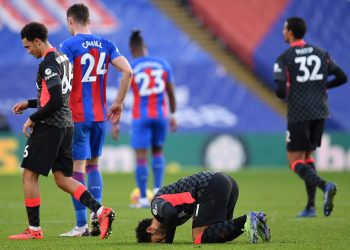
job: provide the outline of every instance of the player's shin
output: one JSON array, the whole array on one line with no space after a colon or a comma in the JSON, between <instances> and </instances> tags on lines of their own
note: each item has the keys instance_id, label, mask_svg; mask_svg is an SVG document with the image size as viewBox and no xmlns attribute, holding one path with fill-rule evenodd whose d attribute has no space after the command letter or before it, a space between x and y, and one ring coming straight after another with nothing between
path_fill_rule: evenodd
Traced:
<instances>
[{"instance_id":1,"label":"player's shin","mask_svg":"<svg viewBox=\"0 0 350 250\"><path fill-rule=\"evenodd\" d=\"M101 206L101 205L87 190L85 186L81 185L77 187L73 194L73 197L81 203L92 211L96 213Z\"/></svg>"},{"instance_id":2,"label":"player's shin","mask_svg":"<svg viewBox=\"0 0 350 250\"><path fill-rule=\"evenodd\" d=\"M165 163L164 155L161 153L156 153L158 154L153 154L152 163L152 167L154 178L154 189L158 189L162 187L164 173Z\"/></svg>"},{"instance_id":3,"label":"player's shin","mask_svg":"<svg viewBox=\"0 0 350 250\"><path fill-rule=\"evenodd\" d=\"M30 227L36 227L40 229L40 205L41 201L40 197L35 197L37 198L26 198L25 201L26 209L29 223Z\"/></svg>"},{"instance_id":4,"label":"player's shin","mask_svg":"<svg viewBox=\"0 0 350 250\"><path fill-rule=\"evenodd\" d=\"M242 230L246 221L247 217L248 216L244 215L242 216L237 218L233 220L229 220L221 223L214 224L205 229L205 231L196 239L195 244L206 243L221 243L234 240L236 238L241 235L244 231Z\"/></svg>"},{"instance_id":5,"label":"player's shin","mask_svg":"<svg viewBox=\"0 0 350 250\"><path fill-rule=\"evenodd\" d=\"M317 175L308 165L304 163L304 161L297 160L291 165L291 169L302 179L307 183L311 185L317 186L324 190L326 183L326 182Z\"/></svg>"},{"instance_id":6,"label":"player's shin","mask_svg":"<svg viewBox=\"0 0 350 250\"><path fill-rule=\"evenodd\" d=\"M102 197L103 179L98 167L98 164L91 164L86 166L86 171L88 179L88 189L89 191L97 201L101 203Z\"/></svg>"},{"instance_id":7,"label":"player's shin","mask_svg":"<svg viewBox=\"0 0 350 250\"><path fill-rule=\"evenodd\" d=\"M147 198L146 189L147 191L147 186L148 172L147 163L146 159L138 159L137 162L136 170L135 175L137 184L140 190L140 197L143 198Z\"/></svg>"}]
</instances>

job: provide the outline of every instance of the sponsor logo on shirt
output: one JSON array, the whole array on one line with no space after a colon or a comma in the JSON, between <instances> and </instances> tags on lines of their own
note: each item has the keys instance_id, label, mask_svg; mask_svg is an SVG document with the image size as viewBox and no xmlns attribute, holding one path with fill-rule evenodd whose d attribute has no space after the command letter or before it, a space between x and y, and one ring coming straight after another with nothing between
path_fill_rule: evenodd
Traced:
<instances>
[{"instance_id":1,"label":"sponsor logo on shirt","mask_svg":"<svg viewBox=\"0 0 350 250\"><path fill-rule=\"evenodd\" d=\"M45 70L45 74L46 76L44 77L45 81L47 81L51 78L58 75L57 74L56 72L51 72L53 71L49 68L48 68L46 69Z\"/></svg>"},{"instance_id":2,"label":"sponsor logo on shirt","mask_svg":"<svg viewBox=\"0 0 350 250\"><path fill-rule=\"evenodd\" d=\"M155 215L159 214L158 213L157 203L156 205L155 203L155 207L152 209L152 213Z\"/></svg>"}]
</instances>

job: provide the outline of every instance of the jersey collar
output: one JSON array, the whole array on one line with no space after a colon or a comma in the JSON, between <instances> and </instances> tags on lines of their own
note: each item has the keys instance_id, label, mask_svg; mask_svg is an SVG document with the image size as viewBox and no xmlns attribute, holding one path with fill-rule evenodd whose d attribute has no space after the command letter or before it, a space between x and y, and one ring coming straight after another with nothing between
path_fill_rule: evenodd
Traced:
<instances>
[{"instance_id":1,"label":"jersey collar","mask_svg":"<svg viewBox=\"0 0 350 250\"><path fill-rule=\"evenodd\" d=\"M299 40L298 40L291 43L291 47L294 47L299 46L304 47L306 43L303 39Z\"/></svg>"},{"instance_id":2,"label":"jersey collar","mask_svg":"<svg viewBox=\"0 0 350 250\"><path fill-rule=\"evenodd\" d=\"M42 58L44 58L47 54L48 53L54 51L56 51L56 49L57 48L54 47L50 48L45 51L44 52Z\"/></svg>"}]
</instances>

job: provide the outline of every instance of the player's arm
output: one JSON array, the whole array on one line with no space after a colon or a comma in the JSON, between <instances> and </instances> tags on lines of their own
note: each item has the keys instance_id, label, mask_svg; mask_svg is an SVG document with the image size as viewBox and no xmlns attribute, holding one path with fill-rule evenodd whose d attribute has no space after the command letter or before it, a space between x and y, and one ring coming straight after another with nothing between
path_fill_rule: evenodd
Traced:
<instances>
[{"instance_id":1,"label":"player's arm","mask_svg":"<svg viewBox=\"0 0 350 250\"><path fill-rule=\"evenodd\" d=\"M113 123L117 123L119 120L123 109L123 105L125 98L130 86L133 73L132 69L129 63L125 57L123 56L119 56L115 58L114 58L111 63L117 70L121 72L122 75L120 81L118 92L115 100L112 105L108 114L108 119L110 119L111 118Z\"/></svg>"},{"instance_id":2,"label":"player's arm","mask_svg":"<svg viewBox=\"0 0 350 250\"><path fill-rule=\"evenodd\" d=\"M22 114L24 110L28 109L29 108L37 108L37 99L30 99L30 100L19 102L14 105L12 109L13 113L16 114Z\"/></svg>"},{"instance_id":3,"label":"player's arm","mask_svg":"<svg viewBox=\"0 0 350 250\"><path fill-rule=\"evenodd\" d=\"M327 89L334 88L346 83L347 81L347 76L344 72L334 61L330 59L329 62L329 73L330 75L334 75L336 77L332 80L328 81L327 85Z\"/></svg>"},{"instance_id":4,"label":"player's arm","mask_svg":"<svg viewBox=\"0 0 350 250\"><path fill-rule=\"evenodd\" d=\"M168 95L170 111L171 113L169 119L170 127L171 131L175 131L177 127L176 116L176 101L174 87L174 79L172 69L170 65L167 61L163 61L164 67L167 73L166 90Z\"/></svg>"},{"instance_id":5,"label":"player's arm","mask_svg":"<svg viewBox=\"0 0 350 250\"><path fill-rule=\"evenodd\" d=\"M283 61L282 56L278 58L274 65L274 73L273 78L277 85L276 91L275 92L277 96L278 97L282 99L286 97L287 95L287 81L286 66Z\"/></svg>"},{"instance_id":6,"label":"player's arm","mask_svg":"<svg viewBox=\"0 0 350 250\"><path fill-rule=\"evenodd\" d=\"M275 79L275 81L277 85L277 87L275 93L278 98L283 99L287 96L287 87L286 82L280 81L276 81Z\"/></svg>"},{"instance_id":7,"label":"player's arm","mask_svg":"<svg viewBox=\"0 0 350 250\"><path fill-rule=\"evenodd\" d=\"M165 243L173 243L174 235L175 237L176 227L177 211L170 203L166 202L161 208L164 219L164 222L162 222L165 226L166 229L165 234Z\"/></svg>"},{"instance_id":8,"label":"player's arm","mask_svg":"<svg viewBox=\"0 0 350 250\"><path fill-rule=\"evenodd\" d=\"M168 82L166 84L166 88L168 95L170 110L171 114L170 115L170 127L172 131L175 131L177 127L176 116L176 102L174 90L174 85Z\"/></svg>"},{"instance_id":9,"label":"player's arm","mask_svg":"<svg viewBox=\"0 0 350 250\"><path fill-rule=\"evenodd\" d=\"M40 121L48 117L56 110L60 108L63 104L63 100L61 82L58 71L53 67L47 67L43 70L46 72L50 72L49 76L43 74L44 80L46 77L46 83L47 85L50 98L46 105L30 116L30 120L34 122ZM49 68L52 72L44 70Z\"/></svg>"}]
</instances>

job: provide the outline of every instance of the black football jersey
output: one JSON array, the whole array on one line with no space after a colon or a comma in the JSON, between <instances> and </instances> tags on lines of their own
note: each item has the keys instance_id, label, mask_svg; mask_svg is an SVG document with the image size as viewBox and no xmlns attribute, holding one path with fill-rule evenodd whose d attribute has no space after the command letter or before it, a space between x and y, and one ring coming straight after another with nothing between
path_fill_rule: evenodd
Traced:
<instances>
[{"instance_id":1,"label":"black football jersey","mask_svg":"<svg viewBox=\"0 0 350 250\"><path fill-rule=\"evenodd\" d=\"M180 225L184 223L193 216L196 208L196 201L203 193L205 189L208 185L210 181L216 173L212 172L202 172L186 177L182 178L176 182L167 186L162 187L156 194L152 201L151 205L151 209L152 213L158 221L163 222L166 211L162 209L165 203L168 202L172 204L175 208L177 212L177 217L176 226Z\"/></svg>"},{"instance_id":2,"label":"black football jersey","mask_svg":"<svg viewBox=\"0 0 350 250\"><path fill-rule=\"evenodd\" d=\"M287 116L288 122L298 122L310 120L323 119L327 118L329 116L329 112L327 98L327 79L331 72L333 72L337 66L332 60L327 52L313 45L303 43L292 47L288 49L281 55L278 58L274 65L274 81L286 82L287 92L288 113Z\"/></svg>"},{"instance_id":3,"label":"black football jersey","mask_svg":"<svg viewBox=\"0 0 350 250\"><path fill-rule=\"evenodd\" d=\"M41 122L51 126L59 127L60 128L73 126L72 115L69 106L69 97L72 87L71 83L73 75L72 74L72 66L69 61L66 55L53 48L44 56L42 61L39 66L36 83L38 92L37 99L38 108L39 110L46 105L50 98L49 89L54 86L61 85L63 101L63 106L56 110L49 116L42 121Z\"/></svg>"}]
</instances>

